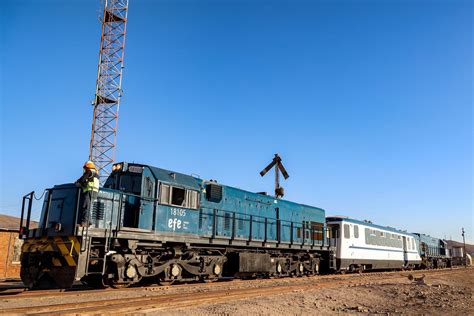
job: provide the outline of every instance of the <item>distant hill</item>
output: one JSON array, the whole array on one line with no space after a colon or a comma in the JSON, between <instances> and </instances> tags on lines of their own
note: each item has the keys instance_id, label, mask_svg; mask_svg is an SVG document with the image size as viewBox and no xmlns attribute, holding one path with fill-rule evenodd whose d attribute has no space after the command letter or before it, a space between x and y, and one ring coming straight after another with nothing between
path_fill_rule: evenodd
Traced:
<instances>
[{"instance_id":1,"label":"distant hill","mask_svg":"<svg viewBox=\"0 0 474 316\"><path fill-rule=\"evenodd\" d=\"M448 248L455 247L463 247L463 243L451 240L444 240L447 242L448 246ZM466 243L466 252L472 255L473 253L474 255L474 245L471 245Z\"/></svg>"},{"instance_id":2,"label":"distant hill","mask_svg":"<svg viewBox=\"0 0 474 316\"><path fill-rule=\"evenodd\" d=\"M19 229L20 223L20 219L21 218L12 216L1 214L0 214L0 230L14 231L18 231ZM30 223L30 228L34 228L38 227L38 222L31 220ZM23 220L24 224L26 224L26 219Z\"/></svg>"}]
</instances>

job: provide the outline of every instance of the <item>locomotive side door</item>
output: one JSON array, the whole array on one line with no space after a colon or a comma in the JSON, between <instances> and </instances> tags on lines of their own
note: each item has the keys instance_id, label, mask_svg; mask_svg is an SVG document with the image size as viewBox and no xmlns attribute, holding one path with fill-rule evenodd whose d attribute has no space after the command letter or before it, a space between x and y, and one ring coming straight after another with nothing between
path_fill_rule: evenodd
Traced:
<instances>
[{"instance_id":1,"label":"locomotive side door","mask_svg":"<svg viewBox=\"0 0 474 316\"><path fill-rule=\"evenodd\" d=\"M403 255L404 265L406 266L408 265L408 261L407 244L407 240L406 236L404 236L402 237L403 243Z\"/></svg>"},{"instance_id":2,"label":"locomotive side door","mask_svg":"<svg viewBox=\"0 0 474 316\"><path fill-rule=\"evenodd\" d=\"M144 168L143 172L142 183L142 187L140 207L139 224L140 229L152 230L154 225L154 216L156 189L156 181L152 173L148 168Z\"/></svg>"}]
</instances>

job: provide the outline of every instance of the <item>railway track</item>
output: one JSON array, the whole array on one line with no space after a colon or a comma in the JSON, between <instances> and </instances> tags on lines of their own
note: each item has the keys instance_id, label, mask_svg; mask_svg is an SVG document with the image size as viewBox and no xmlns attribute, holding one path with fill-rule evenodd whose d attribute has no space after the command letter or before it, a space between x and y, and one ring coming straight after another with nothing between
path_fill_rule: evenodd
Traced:
<instances>
[{"instance_id":1,"label":"railway track","mask_svg":"<svg viewBox=\"0 0 474 316\"><path fill-rule=\"evenodd\" d=\"M449 274L454 272L450 269L442 270L424 270L413 272L383 272L358 274L330 275L291 279L236 280L229 282L186 284L166 287L166 291L171 289L174 293L154 292L155 289L163 289L163 287L132 288L115 290L91 290L63 292L33 291L36 295L17 295L14 300L22 298L29 301L28 306L9 308L2 303L1 314L36 314L67 313L104 313L108 312L121 313L159 311L186 307L219 302L226 300L235 300L265 295L275 295L287 292L340 286L354 283L358 285L371 283L375 280L384 281L406 278L410 274ZM84 298L92 299L79 302L70 302L42 305L41 300L35 305L36 298L54 297L54 296L63 298L70 295L75 295ZM127 297L124 305L124 298L107 298L104 294L99 300L97 294L127 292L140 290L140 295L136 297ZM8 297L9 302L13 297ZM0 296L0 302L4 299ZM380 279L380 275L385 277Z\"/></svg>"},{"instance_id":2,"label":"railway track","mask_svg":"<svg viewBox=\"0 0 474 316\"><path fill-rule=\"evenodd\" d=\"M0 300L7 295L9 300L16 299L21 299L27 297L42 297L50 295L56 295L61 293L61 296L65 296L81 294L89 294L102 293L105 291L112 291L116 292L129 291L146 288L151 290L156 289L163 288L163 286L150 285L134 286L129 288L117 289L106 288L104 289L98 289L92 288L82 285L77 285L69 289L57 289L35 290L29 290L28 288L21 286L13 287L11 286L0 291ZM200 283L176 284L171 286L174 288L179 288L188 287L192 288L197 287L205 287L214 286L231 281L234 284L242 282L250 283L255 282L261 283L264 282L274 282L275 279L249 279L245 280L237 279L227 280L212 283ZM350 278L355 276L360 277L356 274L335 275L331 274L332 275L326 275L312 276L312 278L322 279L327 278ZM368 277L383 274L397 273L394 271L389 271L385 272L374 272L361 274L364 277ZM279 280L288 280L286 279L294 280L291 278L283 278Z\"/></svg>"},{"instance_id":3,"label":"railway track","mask_svg":"<svg viewBox=\"0 0 474 316\"><path fill-rule=\"evenodd\" d=\"M128 291L135 291L138 289L147 289L152 291L156 289L161 289L170 287L170 286L149 285L141 286L135 286L128 288L116 289L108 288L100 289L92 288L82 285L77 285L70 289L59 289L31 290L20 286L7 288L0 292L0 299L6 299L7 295L9 300L22 299L26 297L40 297L61 295L62 297L67 296L76 296L79 294L97 294L114 291L114 293ZM248 279L244 280L240 279L226 280L213 283L188 283L171 285L171 287L176 289L188 288L192 289L194 288L213 287L230 282L234 285L241 283L252 284L252 282L260 284L268 282L274 282L278 280L282 281L287 280L295 280L295 278L282 278L280 279ZM402 272L398 271L385 271L381 272L371 272L359 274L334 274L314 276L308 277L319 280L327 279L354 278L369 278L384 275L388 275L400 273L410 273L409 271ZM458 268L453 268L451 269L425 270L417 270L411 273L434 273L443 270L449 270L460 269Z\"/></svg>"}]
</instances>

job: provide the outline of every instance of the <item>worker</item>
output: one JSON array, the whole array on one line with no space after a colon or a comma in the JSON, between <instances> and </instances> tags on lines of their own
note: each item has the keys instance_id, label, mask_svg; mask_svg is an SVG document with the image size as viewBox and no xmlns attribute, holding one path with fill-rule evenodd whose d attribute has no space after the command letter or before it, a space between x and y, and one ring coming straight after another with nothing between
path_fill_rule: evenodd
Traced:
<instances>
[{"instance_id":1,"label":"worker","mask_svg":"<svg viewBox=\"0 0 474 316\"><path fill-rule=\"evenodd\" d=\"M89 218L90 210L92 203L96 198L99 190L99 178L97 169L92 161L87 161L83 167L83 175L75 182L76 186L83 188L82 189L82 200L80 212L78 219L79 225L84 226L89 226Z\"/></svg>"}]
</instances>

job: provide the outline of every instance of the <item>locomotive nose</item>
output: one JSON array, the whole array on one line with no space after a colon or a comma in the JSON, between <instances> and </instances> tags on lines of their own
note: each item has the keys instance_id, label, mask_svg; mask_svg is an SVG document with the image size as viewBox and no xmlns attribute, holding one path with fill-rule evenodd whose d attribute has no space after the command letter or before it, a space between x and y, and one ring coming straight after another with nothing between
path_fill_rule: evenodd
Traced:
<instances>
[{"instance_id":1,"label":"locomotive nose","mask_svg":"<svg viewBox=\"0 0 474 316\"><path fill-rule=\"evenodd\" d=\"M20 275L23 282L28 288L70 288L74 283L80 248L79 240L73 236L68 237L34 238L27 239L22 247L21 268Z\"/></svg>"}]
</instances>

